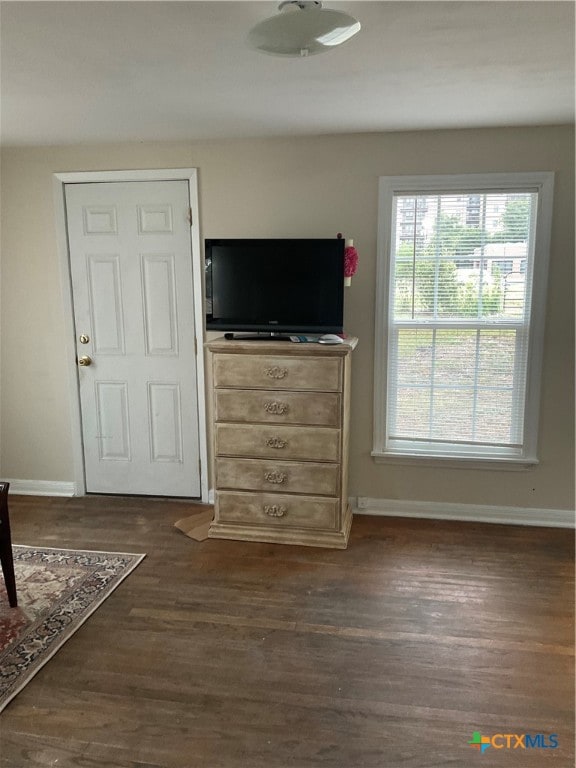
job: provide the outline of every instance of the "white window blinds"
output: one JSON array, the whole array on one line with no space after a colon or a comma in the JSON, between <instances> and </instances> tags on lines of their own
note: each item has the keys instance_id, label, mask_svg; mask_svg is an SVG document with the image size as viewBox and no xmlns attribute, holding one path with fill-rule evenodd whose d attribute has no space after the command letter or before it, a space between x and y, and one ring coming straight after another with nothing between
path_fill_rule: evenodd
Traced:
<instances>
[{"instance_id":1,"label":"white window blinds","mask_svg":"<svg viewBox=\"0 0 576 768\"><path fill-rule=\"evenodd\" d=\"M526 397L528 384L538 198L538 188L500 190L471 189L430 192L395 191L388 197L391 206L389 228L388 288L384 451L390 453L511 458L525 456Z\"/></svg>"}]
</instances>

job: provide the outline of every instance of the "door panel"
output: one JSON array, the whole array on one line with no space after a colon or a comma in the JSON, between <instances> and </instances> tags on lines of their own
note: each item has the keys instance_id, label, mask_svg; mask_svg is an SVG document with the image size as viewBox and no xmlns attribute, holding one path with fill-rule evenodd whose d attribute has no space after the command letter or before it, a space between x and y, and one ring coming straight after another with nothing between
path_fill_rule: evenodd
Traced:
<instances>
[{"instance_id":1,"label":"door panel","mask_svg":"<svg viewBox=\"0 0 576 768\"><path fill-rule=\"evenodd\" d=\"M183 419L180 406L180 386L176 383L171 384L163 383L148 383L148 399L150 424L151 456L152 461L180 462L183 458L181 431L180 426Z\"/></svg>"},{"instance_id":2,"label":"door panel","mask_svg":"<svg viewBox=\"0 0 576 768\"><path fill-rule=\"evenodd\" d=\"M143 304L145 335L145 347L147 355L162 354L178 354L177 316L176 311L175 254L147 254L142 257Z\"/></svg>"},{"instance_id":3,"label":"door panel","mask_svg":"<svg viewBox=\"0 0 576 768\"><path fill-rule=\"evenodd\" d=\"M66 185L65 191L77 349L77 355L91 357L91 364L78 368L86 481L87 492L124 493L200 497L198 416L191 242L190 238L188 182L182 181L164 182L102 182ZM82 335L88 337L87 343L79 342Z\"/></svg>"},{"instance_id":4,"label":"door panel","mask_svg":"<svg viewBox=\"0 0 576 768\"><path fill-rule=\"evenodd\" d=\"M128 382L111 382L95 381L96 394L95 403L96 410L97 436L100 460L131 460L130 439L130 432L128 418Z\"/></svg>"},{"instance_id":5,"label":"door panel","mask_svg":"<svg viewBox=\"0 0 576 768\"><path fill-rule=\"evenodd\" d=\"M87 254L87 284L90 318L89 322L92 330L92 339L94 351L100 354L114 354L125 355L123 324L124 308L122 302L120 275L120 254Z\"/></svg>"}]
</instances>

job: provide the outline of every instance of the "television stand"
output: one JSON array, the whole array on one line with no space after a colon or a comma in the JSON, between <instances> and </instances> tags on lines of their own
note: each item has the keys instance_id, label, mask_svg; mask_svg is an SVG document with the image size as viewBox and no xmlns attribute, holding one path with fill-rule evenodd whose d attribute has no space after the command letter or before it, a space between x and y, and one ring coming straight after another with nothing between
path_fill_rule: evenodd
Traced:
<instances>
[{"instance_id":1,"label":"television stand","mask_svg":"<svg viewBox=\"0 0 576 768\"><path fill-rule=\"evenodd\" d=\"M272 332L268 333L244 333L246 334L238 333L228 332L223 335L226 340L260 341L290 341L290 335Z\"/></svg>"}]
</instances>

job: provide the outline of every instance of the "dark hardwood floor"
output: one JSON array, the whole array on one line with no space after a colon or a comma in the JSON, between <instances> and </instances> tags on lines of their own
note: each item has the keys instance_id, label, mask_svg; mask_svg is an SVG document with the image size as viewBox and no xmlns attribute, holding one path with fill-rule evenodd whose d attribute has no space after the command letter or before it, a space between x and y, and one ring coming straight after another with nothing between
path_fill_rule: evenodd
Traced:
<instances>
[{"instance_id":1,"label":"dark hardwood floor","mask_svg":"<svg viewBox=\"0 0 576 768\"><path fill-rule=\"evenodd\" d=\"M93 768L412 768L488 766L572 768L574 764L573 585L574 535L567 530L400 519L355 517L347 551L213 540L195 543L172 526L195 508L186 502L112 497L40 498L11 496L10 501L13 543L148 553L146 558L0 715L0 765L4 768L47 766ZM468 745L474 734L558 734L558 749L490 749L483 755Z\"/></svg>"}]
</instances>

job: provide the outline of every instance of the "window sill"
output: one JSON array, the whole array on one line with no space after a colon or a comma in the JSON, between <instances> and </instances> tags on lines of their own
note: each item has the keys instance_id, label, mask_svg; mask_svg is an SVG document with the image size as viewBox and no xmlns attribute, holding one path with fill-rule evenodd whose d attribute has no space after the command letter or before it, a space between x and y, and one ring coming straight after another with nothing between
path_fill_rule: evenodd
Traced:
<instances>
[{"instance_id":1,"label":"window sill","mask_svg":"<svg viewBox=\"0 0 576 768\"><path fill-rule=\"evenodd\" d=\"M529 471L539 464L538 459L502 457L488 457L484 458L476 456L465 457L461 456L435 456L429 455L372 451L371 455L376 463L387 464L397 464L411 466L457 469L467 469L517 471Z\"/></svg>"}]
</instances>

